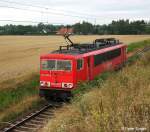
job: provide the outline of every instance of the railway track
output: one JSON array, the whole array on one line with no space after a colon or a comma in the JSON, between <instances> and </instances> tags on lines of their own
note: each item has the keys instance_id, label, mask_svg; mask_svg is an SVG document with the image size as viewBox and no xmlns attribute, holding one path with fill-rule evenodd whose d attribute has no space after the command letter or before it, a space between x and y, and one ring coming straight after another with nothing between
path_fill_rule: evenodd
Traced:
<instances>
[{"instance_id":1,"label":"railway track","mask_svg":"<svg viewBox=\"0 0 150 132\"><path fill-rule=\"evenodd\" d=\"M136 52L130 56L128 58L126 62L124 63L128 64L129 62L129 58L135 57L138 56L140 57L141 56L145 53L150 51L150 46L146 46L146 47L141 50L140 50Z\"/></svg>"},{"instance_id":2,"label":"railway track","mask_svg":"<svg viewBox=\"0 0 150 132\"><path fill-rule=\"evenodd\" d=\"M143 50L138 51L134 54L139 55L140 55L144 53L145 52L146 52L150 51L150 46L148 46L142 49Z\"/></svg>"},{"instance_id":3,"label":"railway track","mask_svg":"<svg viewBox=\"0 0 150 132\"><path fill-rule=\"evenodd\" d=\"M36 132L41 128L42 128L47 121L52 118L54 114L54 110L59 107L62 106L62 103L53 103L46 105L46 106L39 110L34 112L29 115L28 115L24 118L18 121L17 121L9 126L5 128L2 130L0 130L0 132Z\"/></svg>"}]
</instances>

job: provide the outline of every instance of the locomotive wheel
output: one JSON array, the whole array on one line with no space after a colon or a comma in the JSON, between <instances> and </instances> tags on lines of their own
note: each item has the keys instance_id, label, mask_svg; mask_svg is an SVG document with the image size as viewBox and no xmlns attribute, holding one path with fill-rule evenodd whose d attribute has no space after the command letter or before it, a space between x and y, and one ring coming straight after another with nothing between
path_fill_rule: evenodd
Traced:
<instances>
[{"instance_id":1,"label":"locomotive wheel","mask_svg":"<svg viewBox=\"0 0 150 132\"><path fill-rule=\"evenodd\" d=\"M69 102L70 101L72 96L71 92L65 92L60 94L60 98L62 101L66 101Z\"/></svg>"},{"instance_id":2,"label":"locomotive wheel","mask_svg":"<svg viewBox=\"0 0 150 132\"><path fill-rule=\"evenodd\" d=\"M44 95L45 99L49 102L50 101L55 101L60 102L61 101L65 101L69 102L71 99L72 95L71 91L60 91L56 90L54 91L44 91Z\"/></svg>"}]
</instances>

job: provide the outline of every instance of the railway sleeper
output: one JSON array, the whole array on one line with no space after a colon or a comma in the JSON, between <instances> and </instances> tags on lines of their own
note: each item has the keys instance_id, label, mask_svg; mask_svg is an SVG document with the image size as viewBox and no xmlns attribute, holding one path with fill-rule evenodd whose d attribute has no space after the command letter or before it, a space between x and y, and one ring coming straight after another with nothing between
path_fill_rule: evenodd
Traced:
<instances>
[{"instance_id":1,"label":"railway sleeper","mask_svg":"<svg viewBox=\"0 0 150 132\"><path fill-rule=\"evenodd\" d=\"M49 116L45 114L44 115L43 113L39 115L39 117L48 118L49 118Z\"/></svg>"},{"instance_id":2,"label":"railway sleeper","mask_svg":"<svg viewBox=\"0 0 150 132\"><path fill-rule=\"evenodd\" d=\"M45 119L46 118L39 117L35 117L35 119L39 121L40 119L40 121L44 121Z\"/></svg>"},{"instance_id":3,"label":"railway sleeper","mask_svg":"<svg viewBox=\"0 0 150 132\"><path fill-rule=\"evenodd\" d=\"M20 126L17 128L25 131L27 130L30 131L34 131L38 129L36 128L28 127L24 126Z\"/></svg>"},{"instance_id":4,"label":"railway sleeper","mask_svg":"<svg viewBox=\"0 0 150 132\"><path fill-rule=\"evenodd\" d=\"M14 130L12 131L14 132L28 132L26 131L16 129Z\"/></svg>"},{"instance_id":5,"label":"railway sleeper","mask_svg":"<svg viewBox=\"0 0 150 132\"><path fill-rule=\"evenodd\" d=\"M48 111L46 111L40 114L50 115L52 115L54 114Z\"/></svg>"},{"instance_id":6,"label":"railway sleeper","mask_svg":"<svg viewBox=\"0 0 150 132\"><path fill-rule=\"evenodd\" d=\"M27 123L26 122L24 126L35 127L41 127L43 125L33 123L29 122L31 123L28 122Z\"/></svg>"},{"instance_id":7,"label":"railway sleeper","mask_svg":"<svg viewBox=\"0 0 150 132\"><path fill-rule=\"evenodd\" d=\"M53 113L48 112L44 112L43 114L49 116L53 116Z\"/></svg>"},{"instance_id":8,"label":"railway sleeper","mask_svg":"<svg viewBox=\"0 0 150 132\"><path fill-rule=\"evenodd\" d=\"M43 114L49 116L47 117L52 116L50 117L54 116L54 112L48 111L41 114Z\"/></svg>"},{"instance_id":9,"label":"railway sleeper","mask_svg":"<svg viewBox=\"0 0 150 132\"><path fill-rule=\"evenodd\" d=\"M40 124L44 124L44 122L42 121L34 120L34 119L30 121L31 123L36 124L34 123Z\"/></svg>"}]
</instances>

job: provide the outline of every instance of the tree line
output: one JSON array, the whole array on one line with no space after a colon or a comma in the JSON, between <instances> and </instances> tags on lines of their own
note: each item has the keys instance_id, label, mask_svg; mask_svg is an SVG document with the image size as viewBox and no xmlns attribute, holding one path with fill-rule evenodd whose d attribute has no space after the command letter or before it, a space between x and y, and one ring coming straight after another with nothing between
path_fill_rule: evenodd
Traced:
<instances>
[{"instance_id":1,"label":"tree line","mask_svg":"<svg viewBox=\"0 0 150 132\"><path fill-rule=\"evenodd\" d=\"M39 24L34 26L32 25L26 25L28 26L22 25L8 25L0 26L0 35L53 35L57 33L57 31L61 29L62 27L73 28L74 32L74 34L81 34L85 35L90 34L98 34L102 35L113 34L119 34L123 35L132 34L150 34L150 22L146 22L143 20L132 21L126 20L119 20L117 21L113 21L109 24L99 25L94 25L88 22L83 21L82 23L77 23L73 25L66 25L68 26L60 25L55 25L39 23Z\"/></svg>"}]
</instances>

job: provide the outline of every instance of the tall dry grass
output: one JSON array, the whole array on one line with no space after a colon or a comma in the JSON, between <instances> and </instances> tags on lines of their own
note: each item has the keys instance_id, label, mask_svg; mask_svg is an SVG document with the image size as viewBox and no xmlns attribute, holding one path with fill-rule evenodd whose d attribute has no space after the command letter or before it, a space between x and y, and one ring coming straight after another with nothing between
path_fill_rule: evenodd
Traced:
<instances>
[{"instance_id":1,"label":"tall dry grass","mask_svg":"<svg viewBox=\"0 0 150 132\"><path fill-rule=\"evenodd\" d=\"M145 55L133 65L126 67L120 71L111 75L108 79L97 88L91 90L91 91L84 94L78 99L73 101L73 103L61 109L55 113L55 118L49 122L43 130L43 132L101 132L120 132L124 127L133 128L146 128L150 132L150 55L149 53Z\"/></svg>"}]
</instances>

